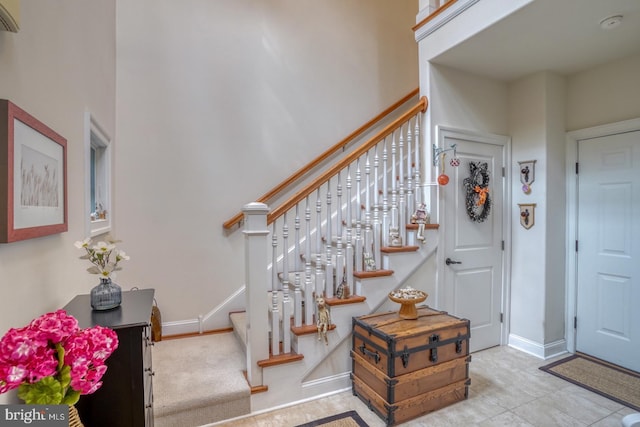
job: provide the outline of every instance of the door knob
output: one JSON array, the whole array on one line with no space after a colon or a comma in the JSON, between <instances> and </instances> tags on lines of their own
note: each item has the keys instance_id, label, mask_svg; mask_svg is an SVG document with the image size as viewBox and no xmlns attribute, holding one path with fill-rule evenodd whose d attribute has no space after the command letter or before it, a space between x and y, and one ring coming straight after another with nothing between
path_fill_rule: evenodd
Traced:
<instances>
[{"instance_id":1,"label":"door knob","mask_svg":"<svg viewBox=\"0 0 640 427\"><path fill-rule=\"evenodd\" d=\"M461 264L461 262L452 260L449 258L448 257L445 261L446 265L457 264Z\"/></svg>"}]
</instances>

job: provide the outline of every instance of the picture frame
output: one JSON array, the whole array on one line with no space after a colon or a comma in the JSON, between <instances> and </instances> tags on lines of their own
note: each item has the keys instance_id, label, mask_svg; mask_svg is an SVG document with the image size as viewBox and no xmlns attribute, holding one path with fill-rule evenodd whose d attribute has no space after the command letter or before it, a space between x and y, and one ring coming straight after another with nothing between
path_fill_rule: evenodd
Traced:
<instances>
[{"instance_id":1,"label":"picture frame","mask_svg":"<svg viewBox=\"0 0 640 427\"><path fill-rule=\"evenodd\" d=\"M67 143L66 139L9 100L0 99L0 243L8 243L60 233L68 231L67 162Z\"/></svg>"}]
</instances>

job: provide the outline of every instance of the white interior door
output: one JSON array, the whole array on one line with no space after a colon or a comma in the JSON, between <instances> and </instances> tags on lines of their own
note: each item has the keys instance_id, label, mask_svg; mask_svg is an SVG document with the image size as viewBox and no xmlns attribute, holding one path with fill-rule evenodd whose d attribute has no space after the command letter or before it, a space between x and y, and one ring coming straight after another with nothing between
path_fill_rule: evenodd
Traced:
<instances>
[{"instance_id":1,"label":"white interior door","mask_svg":"<svg viewBox=\"0 0 640 427\"><path fill-rule=\"evenodd\" d=\"M441 260L445 260L439 269L442 279L439 292L443 308L455 316L469 319L471 328L470 350L475 351L500 344L502 328L501 316L504 278L503 241L504 237L503 216L504 180L503 175L507 139L503 137L462 134L444 131L440 139L440 146L446 149L456 143L456 152L460 163L458 167L452 167L449 162L453 154L449 151L445 163L445 171L451 182L439 188L441 212L440 221L443 239ZM469 216L466 201L469 192L463 180L471 176L470 163L487 164L488 182L488 201L490 210L485 220L479 221L481 215Z\"/></svg>"},{"instance_id":2,"label":"white interior door","mask_svg":"<svg viewBox=\"0 0 640 427\"><path fill-rule=\"evenodd\" d=\"M636 131L578 141L579 172L578 177L578 222L576 351L580 351L636 371L640 370L640 131Z\"/></svg>"}]
</instances>

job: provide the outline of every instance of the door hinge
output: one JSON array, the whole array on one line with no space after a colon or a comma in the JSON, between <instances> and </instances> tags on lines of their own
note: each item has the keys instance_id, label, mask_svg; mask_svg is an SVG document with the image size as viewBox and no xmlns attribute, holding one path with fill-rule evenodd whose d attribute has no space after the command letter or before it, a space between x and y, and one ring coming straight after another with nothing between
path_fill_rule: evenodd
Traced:
<instances>
[{"instance_id":1,"label":"door hinge","mask_svg":"<svg viewBox=\"0 0 640 427\"><path fill-rule=\"evenodd\" d=\"M500 313L500 323L503 323L504 318L503 313Z\"/></svg>"},{"instance_id":2,"label":"door hinge","mask_svg":"<svg viewBox=\"0 0 640 427\"><path fill-rule=\"evenodd\" d=\"M576 162L575 167L575 173L578 174L579 174L579 164L580 163Z\"/></svg>"},{"instance_id":3,"label":"door hinge","mask_svg":"<svg viewBox=\"0 0 640 427\"><path fill-rule=\"evenodd\" d=\"M574 319L574 329L577 329L577 316L575 316Z\"/></svg>"},{"instance_id":4,"label":"door hinge","mask_svg":"<svg viewBox=\"0 0 640 427\"><path fill-rule=\"evenodd\" d=\"M576 240L575 243L575 252L578 252L578 240Z\"/></svg>"},{"instance_id":5,"label":"door hinge","mask_svg":"<svg viewBox=\"0 0 640 427\"><path fill-rule=\"evenodd\" d=\"M504 240L502 240L501 244L501 248L503 252L505 249L505 244Z\"/></svg>"},{"instance_id":6,"label":"door hinge","mask_svg":"<svg viewBox=\"0 0 640 427\"><path fill-rule=\"evenodd\" d=\"M505 167L502 167L502 177L504 178L506 174L505 171Z\"/></svg>"}]
</instances>

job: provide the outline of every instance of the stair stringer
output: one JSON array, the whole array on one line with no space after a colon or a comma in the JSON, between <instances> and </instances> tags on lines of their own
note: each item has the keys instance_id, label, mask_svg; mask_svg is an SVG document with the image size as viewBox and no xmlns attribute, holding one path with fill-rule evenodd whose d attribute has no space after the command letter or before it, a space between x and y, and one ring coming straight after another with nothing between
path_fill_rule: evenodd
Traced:
<instances>
[{"instance_id":1,"label":"stair stringer","mask_svg":"<svg viewBox=\"0 0 640 427\"><path fill-rule=\"evenodd\" d=\"M297 353L305 355L302 360L285 364L266 367L262 369L263 384L267 386L269 391L252 395L252 412L264 410L318 397L350 388L351 357L349 353L351 346L352 317L374 313L387 302L387 297L389 292L400 287L436 252L438 239L438 230L428 230L426 234L427 240L416 252L409 252L385 254L394 273L390 276L355 280L360 281L362 296L368 298L363 303L331 306L331 321L337 327L327 333L329 344L325 345L324 341L318 341L316 334L297 336L291 341Z\"/></svg>"}]
</instances>

